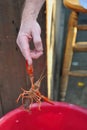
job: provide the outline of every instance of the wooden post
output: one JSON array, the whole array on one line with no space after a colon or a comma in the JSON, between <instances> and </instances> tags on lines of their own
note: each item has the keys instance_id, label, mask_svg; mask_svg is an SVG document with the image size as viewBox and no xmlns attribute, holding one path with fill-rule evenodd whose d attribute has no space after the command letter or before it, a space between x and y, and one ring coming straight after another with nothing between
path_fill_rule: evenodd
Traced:
<instances>
[{"instance_id":1,"label":"wooden post","mask_svg":"<svg viewBox=\"0 0 87 130\"><path fill-rule=\"evenodd\" d=\"M47 45L47 69L48 83L47 81L48 85L48 96L49 98L53 98L53 76L52 78L53 72L53 65L54 51L54 46L55 32L55 18L56 4L56 0L48 0L46 1L47 3L46 7L47 11L47 16L46 14L47 18L46 16L47 20L46 18L47 22L46 20L47 24L47 39L46 37Z\"/></svg>"}]
</instances>

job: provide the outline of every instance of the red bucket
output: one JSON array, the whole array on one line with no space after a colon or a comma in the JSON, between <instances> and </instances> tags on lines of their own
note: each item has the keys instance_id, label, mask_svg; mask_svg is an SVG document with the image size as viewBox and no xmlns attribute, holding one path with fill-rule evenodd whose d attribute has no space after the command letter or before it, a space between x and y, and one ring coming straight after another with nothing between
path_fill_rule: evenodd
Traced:
<instances>
[{"instance_id":1,"label":"red bucket","mask_svg":"<svg viewBox=\"0 0 87 130\"><path fill-rule=\"evenodd\" d=\"M0 119L0 130L87 130L87 109L81 108L81 107L70 104L64 103L54 102L54 105L51 105L46 103L42 103L41 106L41 110L38 110L38 104L33 104L30 112L25 111L23 107L20 107L10 112L4 116Z\"/></svg>"}]
</instances>

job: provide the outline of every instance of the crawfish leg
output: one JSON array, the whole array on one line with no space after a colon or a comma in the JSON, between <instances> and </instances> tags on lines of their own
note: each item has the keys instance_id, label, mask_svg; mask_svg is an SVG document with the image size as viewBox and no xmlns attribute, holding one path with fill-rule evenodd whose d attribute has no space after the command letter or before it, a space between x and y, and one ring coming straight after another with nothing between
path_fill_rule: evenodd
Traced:
<instances>
[{"instance_id":1,"label":"crawfish leg","mask_svg":"<svg viewBox=\"0 0 87 130\"><path fill-rule=\"evenodd\" d=\"M33 93L33 99L37 102L39 107L38 107L40 111L41 101L41 97L39 96L35 93Z\"/></svg>"},{"instance_id":2,"label":"crawfish leg","mask_svg":"<svg viewBox=\"0 0 87 130\"><path fill-rule=\"evenodd\" d=\"M31 96L30 100L30 104L29 109L30 111L33 103L33 98Z\"/></svg>"},{"instance_id":3,"label":"crawfish leg","mask_svg":"<svg viewBox=\"0 0 87 130\"><path fill-rule=\"evenodd\" d=\"M35 101L38 102L39 102L40 99L41 101L41 97L39 95L38 96L36 92L33 92L32 96Z\"/></svg>"},{"instance_id":4,"label":"crawfish leg","mask_svg":"<svg viewBox=\"0 0 87 130\"><path fill-rule=\"evenodd\" d=\"M41 105L41 101L39 99L38 106L39 110L42 110L40 109Z\"/></svg>"},{"instance_id":5,"label":"crawfish leg","mask_svg":"<svg viewBox=\"0 0 87 130\"><path fill-rule=\"evenodd\" d=\"M41 102L41 98L39 97L40 98L36 97L34 97L32 98L36 101L34 102L37 102L39 107L38 107L40 111Z\"/></svg>"},{"instance_id":6,"label":"crawfish leg","mask_svg":"<svg viewBox=\"0 0 87 130\"><path fill-rule=\"evenodd\" d=\"M16 101L18 104L18 102L23 95L21 94L20 94L17 99Z\"/></svg>"}]
</instances>

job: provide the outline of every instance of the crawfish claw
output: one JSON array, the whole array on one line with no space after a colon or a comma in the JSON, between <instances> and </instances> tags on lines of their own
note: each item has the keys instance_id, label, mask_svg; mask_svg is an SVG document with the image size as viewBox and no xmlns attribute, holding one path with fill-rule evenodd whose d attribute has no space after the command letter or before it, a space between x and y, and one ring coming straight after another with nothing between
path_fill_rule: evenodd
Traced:
<instances>
[{"instance_id":1,"label":"crawfish claw","mask_svg":"<svg viewBox=\"0 0 87 130\"><path fill-rule=\"evenodd\" d=\"M43 95L41 95L42 99L48 103L54 105L53 101L52 101Z\"/></svg>"}]
</instances>

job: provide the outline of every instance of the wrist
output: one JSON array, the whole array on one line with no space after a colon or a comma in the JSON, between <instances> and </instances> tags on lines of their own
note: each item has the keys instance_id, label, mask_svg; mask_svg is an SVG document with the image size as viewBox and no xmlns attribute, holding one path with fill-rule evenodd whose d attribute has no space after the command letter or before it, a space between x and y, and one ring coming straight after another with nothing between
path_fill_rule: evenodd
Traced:
<instances>
[{"instance_id":1,"label":"wrist","mask_svg":"<svg viewBox=\"0 0 87 130\"><path fill-rule=\"evenodd\" d=\"M20 30L22 32L29 32L29 30L32 30L33 26L36 24L37 20L32 18L28 19L25 19L21 21Z\"/></svg>"},{"instance_id":2,"label":"wrist","mask_svg":"<svg viewBox=\"0 0 87 130\"><path fill-rule=\"evenodd\" d=\"M21 26L29 25L32 24L37 21L37 17L33 15L29 14L28 17L25 17L21 19Z\"/></svg>"}]
</instances>

